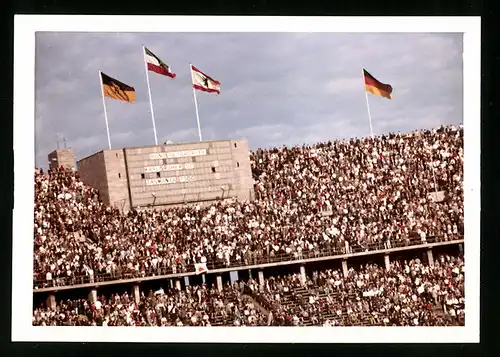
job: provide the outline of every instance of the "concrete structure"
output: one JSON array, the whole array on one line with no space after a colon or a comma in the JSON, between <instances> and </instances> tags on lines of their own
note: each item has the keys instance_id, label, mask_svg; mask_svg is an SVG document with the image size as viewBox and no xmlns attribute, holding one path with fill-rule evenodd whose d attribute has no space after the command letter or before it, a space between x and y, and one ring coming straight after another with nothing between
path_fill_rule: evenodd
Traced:
<instances>
[{"instance_id":1,"label":"concrete structure","mask_svg":"<svg viewBox=\"0 0 500 357\"><path fill-rule=\"evenodd\" d=\"M239 276L238 271L230 271L230 284L233 285L235 281L238 281L239 280Z\"/></svg>"},{"instance_id":2,"label":"concrete structure","mask_svg":"<svg viewBox=\"0 0 500 357\"><path fill-rule=\"evenodd\" d=\"M141 295L140 294L140 288L139 284L134 284L133 287L133 293L134 301L138 304L139 304Z\"/></svg>"},{"instance_id":3,"label":"concrete structure","mask_svg":"<svg viewBox=\"0 0 500 357\"><path fill-rule=\"evenodd\" d=\"M217 288L220 293L223 289L222 277L221 275L217 275L216 280Z\"/></svg>"},{"instance_id":4,"label":"concrete structure","mask_svg":"<svg viewBox=\"0 0 500 357\"><path fill-rule=\"evenodd\" d=\"M51 294L47 297L46 302L46 304L47 308L53 311L55 311L57 306L56 301L55 295Z\"/></svg>"},{"instance_id":5,"label":"concrete structure","mask_svg":"<svg viewBox=\"0 0 500 357\"><path fill-rule=\"evenodd\" d=\"M102 151L78 161L78 171L83 182L99 190L100 197L105 203L126 211L132 208L166 207L197 203L210 203L221 199L236 198L243 200L254 200L253 183L249 157L248 142L243 140L218 141L174 144L107 150Z\"/></svg>"},{"instance_id":6,"label":"concrete structure","mask_svg":"<svg viewBox=\"0 0 500 357\"><path fill-rule=\"evenodd\" d=\"M349 273L348 268L347 261L348 260L344 259L342 261L342 267L343 275L346 279L347 278Z\"/></svg>"},{"instance_id":7,"label":"concrete structure","mask_svg":"<svg viewBox=\"0 0 500 357\"><path fill-rule=\"evenodd\" d=\"M341 260L347 260L356 257L360 257L377 255L382 253L387 256L384 260L386 264L390 264L389 254L400 252L420 251L419 253L427 254L426 251L434 247L453 246L457 246L464 243L464 239L456 239L458 240L412 245L392 248L388 250L378 249L380 250L366 251L353 253L309 258L300 260L302 264L307 264L315 262ZM196 272L194 270L183 273L176 273L161 275L155 275L137 278L130 278L126 279L86 283L81 284L43 287L34 287L32 291L34 294L39 293L86 288L94 288L98 286L121 284L133 284L139 282L151 281L169 279L178 279L185 276L195 276ZM238 266L219 268L209 270L208 274L220 274L229 273L232 285L238 278L238 272L250 268L258 271L272 267L284 266L296 264L296 261L282 261L278 262L267 263L248 266ZM175 285L179 290L181 285L179 280L176 280ZM93 277L89 278L92 282Z\"/></svg>"},{"instance_id":8,"label":"concrete structure","mask_svg":"<svg viewBox=\"0 0 500 357\"><path fill-rule=\"evenodd\" d=\"M384 257L384 261L386 270L389 270L390 268L390 258L388 254L385 254Z\"/></svg>"},{"instance_id":9,"label":"concrete structure","mask_svg":"<svg viewBox=\"0 0 500 357\"><path fill-rule=\"evenodd\" d=\"M432 249L428 249L427 252L427 261L429 266L432 267L434 266L434 262Z\"/></svg>"},{"instance_id":10,"label":"concrete structure","mask_svg":"<svg viewBox=\"0 0 500 357\"><path fill-rule=\"evenodd\" d=\"M261 287L264 287L265 283L264 275L264 271L263 270L259 270L258 272L258 276L259 284Z\"/></svg>"},{"instance_id":11,"label":"concrete structure","mask_svg":"<svg viewBox=\"0 0 500 357\"><path fill-rule=\"evenodd\" d=\"M49 168L51 170L59 169L62 165L65 169L76 170L75 159L75 155L72 149L68 148L64 148L62 149L58 149L48 154Z\"/></svg>"}]
</instances>

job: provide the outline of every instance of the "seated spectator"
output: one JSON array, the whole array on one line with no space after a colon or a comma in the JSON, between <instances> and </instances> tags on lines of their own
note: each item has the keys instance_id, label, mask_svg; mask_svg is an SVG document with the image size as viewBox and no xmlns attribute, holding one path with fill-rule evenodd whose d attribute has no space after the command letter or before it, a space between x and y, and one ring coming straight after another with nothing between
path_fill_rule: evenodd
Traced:
<instances>
[{"instance_id":1,"label":"seated spectator","mask_svg":"<svg viewBox=\"0 0 500 357\"><path fill-rule=\"evenodd\" d=\"M219 293L215 288L208 289L205 285L193 287L189 286L182 290L169 290L165 292L161 289L154 293L147 296L142 294L139 304L129 298L128 294L111 296L107 299L101 296L94 304L85 299L61 301L54 311L41 306L33 311L33 325L40 326L152 326L207 326L220 325L243 326L261 326L266 324L268 316L256 307L252 300L247 299L238 290L234 290L229 286Z\"/></svg>"},{"instance_id":2,"label":"seated spectator","mask_svg":"<svg viewBox=\"0 0 500 357\"><path fill-rule=\"evenodd\" d=\"M250 153L252 172L255 183L256 200L249 202L230 200L204 207L197 205L161 210L121 212L100 202L97 191L83 184L77 173L65 170L35 171L34 264L34 288L178 273L192 271L194 263L205 262L209 268L249 265L265 262L300 259L457 239L463 237L463 128L443 127L435 130L423 130L401 134L391 134L378 137L321 143L311 146L260 149ZM446 194L443 201L437 203L429 194L443 190Z\"/></svg>"},{"instance_id":3,"label":"seated spectator","mask_svg":"<svg viewBox=\"0 0 500 357\"><path fill-rule=\"evenodd\" d=\"M347 325L422 326L431 326L464 325L464 258L445 255L438 257L433 267L425 264L418 259L392 262L389 270L370 263L355 269L351 269L347 277L342 276L338 270L320 270L316 285L309 280L305 285L297 284L298 278L295 274L282 277L268 278L262 293L257 292L252 295L277 316L295 326L301 325L305 322L311 325L323 325L327 322L336 326ZM289 294L284 294L285 287L288 287ZM294 292L300 292L302 297L298 297Z\"/></svg>"}]
</instances>

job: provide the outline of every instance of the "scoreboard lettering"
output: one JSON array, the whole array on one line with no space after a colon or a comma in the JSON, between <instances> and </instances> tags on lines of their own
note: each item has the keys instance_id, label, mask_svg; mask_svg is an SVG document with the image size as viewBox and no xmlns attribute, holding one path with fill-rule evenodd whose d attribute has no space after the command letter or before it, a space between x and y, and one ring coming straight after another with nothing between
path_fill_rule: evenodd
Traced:
<instances>
[{"instance_id":1,"label":"scoreboard lettering","mask_svg":"<svg viewBox=\"0 0 500 357\"><path fill-rule=\"evenodd\" d=\"M172 158L191 157L196 156L202 156L207 155L207 150L205 149L197 149L195 150L190 150L174 152L160 153L153 153L149 156L151 160L163 159Z\"/></svg>"},{"instance_id":2,"label":"scoreboard lettering","mask_svg":"<svg viewBox=\"0 0 500 357\"><path fill-rule=\"evenodd\" d=\"M179 182L179 183L192 182L196 180L195 176L182 176L178 177L159 178L151 179L147 179L145 184L149 186L152 185L171 184Z\"/></svg>"},{"instance_id":3,"label":"scoreboard lettering","mask_svg":"<svg viewBox=\"0 0 500 357\"><path fill-rule=\"evenodd\" d=\"M174 152L153 153L149 155L150 160L187 157L200 156L207 155L207 149L198 149L196 150L189 150ZM183 164L171 164L159 165L144 167L144 172L149 173L167 171L176 171L194 169L194 163L185 163ZM180 176L178 177L156 178L146 180L146 185L150 186L153 185L157 185L192 182L197 180L195 176Z\"/></svg>"},{"instance_id":4,"label":"scoreboard lettering","mask_svg":"<svg viewBox=\"0 0 500 357\"><path fill-rule=\"evenodd\" d=\"M156 166L152 166L146 167L144 168L146 173L154 172L169 171L179 171L185 169L193 169L195 164L191 163L186 163L184 164L175 164Z\"/></svg>"}]
</instances>

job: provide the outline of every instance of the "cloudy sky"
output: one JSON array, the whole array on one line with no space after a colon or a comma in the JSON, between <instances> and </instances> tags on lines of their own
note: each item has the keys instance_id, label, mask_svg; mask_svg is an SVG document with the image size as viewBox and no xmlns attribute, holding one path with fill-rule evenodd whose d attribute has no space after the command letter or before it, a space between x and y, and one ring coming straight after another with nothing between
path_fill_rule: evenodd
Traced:
<instances>
[{"instance_id":1,"label":"cloudy sky","mask_svg":"<svg viewBox=\"0 0 500 357\"><path fill-rule=\"evenodd\" d=\"M108 147L98 70L134 87L138 100L133 104L106 99L112 148L154 144L154 139L142 51L143 44L170 66L177 76L174 80L151 72L149 76L159 141L188 142L197 141L198 137L189 63L221 82L221 95L196 92L203 140L236 139L247 138L251 148L310 143L340 138L369 136L369 124L361 68L365 67L377 79L394 87L393 100L368 95L374 133L378 134L433 127L443 124L458 124L462 122L462 34L437 34L262 33L54 33L38 32L36 36L36 166L47 167L47 154L56 147L58 133L63 134L79 159Z\"/></svg>"}]
</instances>

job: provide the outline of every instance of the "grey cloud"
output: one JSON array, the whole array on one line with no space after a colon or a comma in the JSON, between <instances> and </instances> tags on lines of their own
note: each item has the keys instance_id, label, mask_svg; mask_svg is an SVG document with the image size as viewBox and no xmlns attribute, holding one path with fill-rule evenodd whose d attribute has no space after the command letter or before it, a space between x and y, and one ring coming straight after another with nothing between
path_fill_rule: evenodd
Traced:
<instances>
[{"instance_id":1,"label":"grey cloud","mask_svg":"<svg viewBox=\"0 0 500 357\"><path fill-rule=\"evenodd\" d=\"M149 72L158 136L161 142L168 140L178 142L199 140L189 69L190 62L223 84L220 96L197 92L203 138L209 140L246 137L252 149L284 144L292 145L368 134L368 117L360 67L365 66L378 79L395 87L393 101L369 95L369 100L375 133L402 131L462 122L462 39L460 34L417 34L263 33L36 33L36 164L44 166L47 153L55 148L55 133L63 132L79 158L108 147L98 75L98 69L134 87L137 93L137 102L132 104L106 100L113 147L151 145L154 141L141 46L146 46L172 67L177 76L174 80Z\"/></svg>"}]
</instances>

